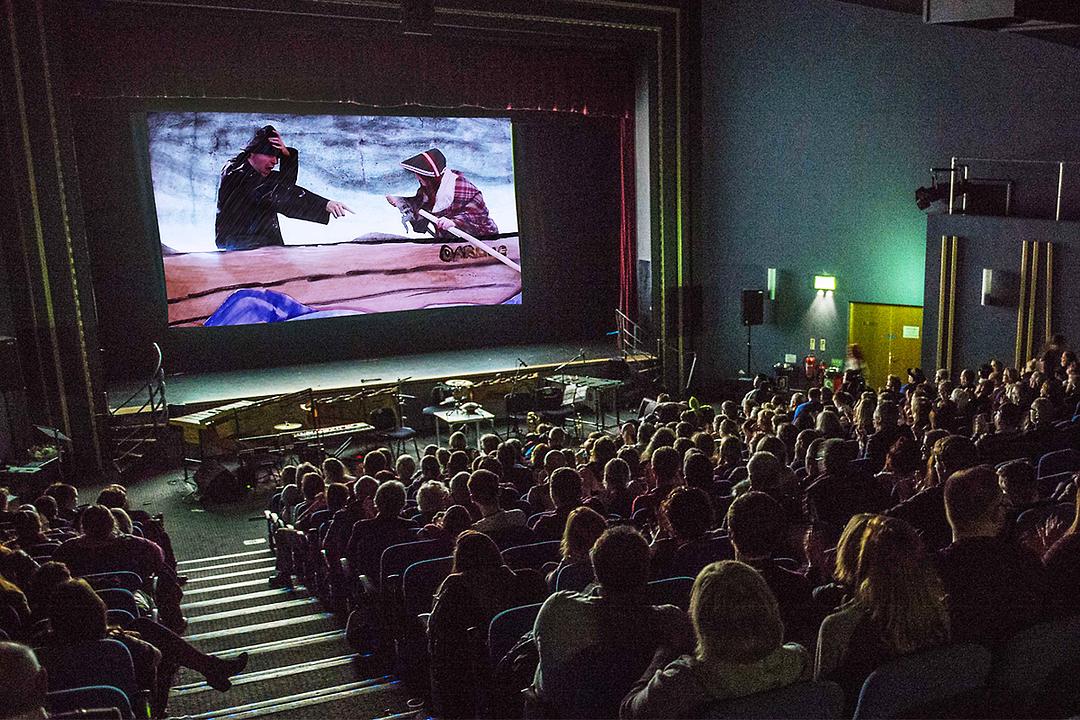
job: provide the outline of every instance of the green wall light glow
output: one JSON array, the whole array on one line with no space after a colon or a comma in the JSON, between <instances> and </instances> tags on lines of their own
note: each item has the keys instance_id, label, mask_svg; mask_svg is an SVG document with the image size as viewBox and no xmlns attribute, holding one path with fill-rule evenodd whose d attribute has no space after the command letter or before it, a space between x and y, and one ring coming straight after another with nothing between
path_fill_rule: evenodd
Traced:
<instances>
[{"instance_id":1,"label":"green wall light glow","mask_svg":"<svg viewBox=\"0 0 1080 720\"><path fill-rule=\"evenodd\" d=\"M820 291L835 291L836 287L836 277L828 275L814 275L814 289Z\"/></svg>"}]
</instances>

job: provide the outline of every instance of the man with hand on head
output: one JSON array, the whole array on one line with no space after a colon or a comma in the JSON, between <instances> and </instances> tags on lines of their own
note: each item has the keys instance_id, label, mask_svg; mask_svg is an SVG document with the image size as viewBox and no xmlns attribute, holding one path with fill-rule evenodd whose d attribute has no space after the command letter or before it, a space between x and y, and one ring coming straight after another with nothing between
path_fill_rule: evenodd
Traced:
<instances>
[{"instance_id":1,"label":"man with hand on head","mask_svg":"<svg viewBox=\"0 0 1080 720\"><path fill-rule=\"evenodd\" d=\"M339 218L354 211L343 203L322 197L296 184L298 175L298 149L287 146L275 128L269 124L257 130L248 145L222 168L219 184L215 229L217 247L226 250L250 249L284 244L277 214L327 225L331 216Z\"/></svg>"}]
</instances>

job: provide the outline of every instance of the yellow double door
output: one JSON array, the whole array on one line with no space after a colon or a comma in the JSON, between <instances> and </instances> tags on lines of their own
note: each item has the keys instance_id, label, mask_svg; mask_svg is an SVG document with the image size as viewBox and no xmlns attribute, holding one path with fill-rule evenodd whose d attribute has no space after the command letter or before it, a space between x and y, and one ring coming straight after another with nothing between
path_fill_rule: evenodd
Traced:
<instances>
[{"instance_id":1,"label":"yellow double door","mask_svg":"<svg viewBox=\"0 0 1080 720\"><path fill-rule=\"evenodd\" d=\"M897 375L905 383L907 368L921 366L923 308L915 306L890 305L871 303L851 302L849 308L848 344L858 344L864 353L865 375L868 387L876 389L883 386L889 373Z\"/></svg>"}]
</instances>

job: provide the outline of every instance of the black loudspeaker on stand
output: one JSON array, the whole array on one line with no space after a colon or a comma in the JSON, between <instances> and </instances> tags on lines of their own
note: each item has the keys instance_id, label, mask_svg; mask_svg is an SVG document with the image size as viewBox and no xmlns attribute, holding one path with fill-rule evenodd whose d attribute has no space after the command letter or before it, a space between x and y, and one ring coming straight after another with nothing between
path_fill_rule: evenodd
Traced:
<instances>
[{"instance_id":1,"label":"black loudspeaker on stand","mask_svg":"<svg viewBox=\"0 0 1080 720\"><path fill-rule=\"evenodd\" d=\"M747 359L745 371L747 376L752 375L752 339L751 332L753 326L764 324L764 291L756 289L743 289L741 295L741 317L743 325L747 328L747 338L746 345Z\"/></svg>"}]
</instances>

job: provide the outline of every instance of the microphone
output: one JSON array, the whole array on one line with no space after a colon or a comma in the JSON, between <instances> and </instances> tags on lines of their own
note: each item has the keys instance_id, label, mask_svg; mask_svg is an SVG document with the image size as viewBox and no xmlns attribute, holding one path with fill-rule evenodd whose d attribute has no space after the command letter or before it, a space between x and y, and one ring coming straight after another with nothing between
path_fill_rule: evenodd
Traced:
<instances>
[{"instance_id":1,"label":"microphone","mask_svg":"<svg viewBox=\"0 0 1080 720\"><path fill-rule=\"evenodd\" d=\"M519 366L524 367L528 367L528 364L523 360L519 357L517 358Z\"/></svg>"}]
</instances>

